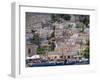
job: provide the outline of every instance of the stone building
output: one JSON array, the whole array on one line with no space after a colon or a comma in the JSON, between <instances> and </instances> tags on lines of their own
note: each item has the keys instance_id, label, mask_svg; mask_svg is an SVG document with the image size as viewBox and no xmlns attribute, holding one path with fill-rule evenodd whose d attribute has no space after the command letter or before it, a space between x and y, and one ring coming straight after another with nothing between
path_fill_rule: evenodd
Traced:
<instances>
[{"instance_id":1,"label":"stone building","mask_svg":"<svg viewBox=\"0 0 100 80\"><path fill-rule=\"evenodd\" d=\"M36 55L36 51L38 46L34 44L26 44L26 56L30 57L34 55Z\"/></svg>"}]
</instances>

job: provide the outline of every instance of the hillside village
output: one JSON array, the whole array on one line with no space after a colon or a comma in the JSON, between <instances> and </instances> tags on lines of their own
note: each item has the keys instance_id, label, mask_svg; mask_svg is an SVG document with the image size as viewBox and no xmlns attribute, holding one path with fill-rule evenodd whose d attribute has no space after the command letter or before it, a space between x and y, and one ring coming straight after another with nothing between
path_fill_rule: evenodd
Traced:
<instances>
[{"instance_id":1,"label":"hillside village","mask_svg":"<svg viewBox=\"0 0 100 80\"><path fill-rule=\"evenodd\" d=\"M56 14L38 13L33 13L27 12L26 15L26 58L29 57L27 58L37 55L38 57L36 58L38 58L50 61L52 60L54 61L58 59L61 59L62 61L69 60L82 60L82 58L87 59L89 62L89 28L90 26L89 21L89 17L88 15L84 15L66 14ZM36 63L41 63L41 59L40 61L34 62L37 59L33 59L33 64Z\"/></svg>"}]
</instances>

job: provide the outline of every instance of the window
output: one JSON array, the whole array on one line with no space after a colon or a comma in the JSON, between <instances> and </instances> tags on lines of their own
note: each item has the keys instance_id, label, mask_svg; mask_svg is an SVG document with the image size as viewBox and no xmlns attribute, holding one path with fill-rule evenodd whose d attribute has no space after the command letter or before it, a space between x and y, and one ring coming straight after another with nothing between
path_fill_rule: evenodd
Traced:
<instances>
[{"instance_id":1,"label":"window","mask_svg":"<svg viewBox=\"0 0 100 80\"><path fill-rule=\"evenodd\" d=\"M28 50L28 54L30 54L31 53L31 49L29 48Z\"/></svg>"}]
</instances>

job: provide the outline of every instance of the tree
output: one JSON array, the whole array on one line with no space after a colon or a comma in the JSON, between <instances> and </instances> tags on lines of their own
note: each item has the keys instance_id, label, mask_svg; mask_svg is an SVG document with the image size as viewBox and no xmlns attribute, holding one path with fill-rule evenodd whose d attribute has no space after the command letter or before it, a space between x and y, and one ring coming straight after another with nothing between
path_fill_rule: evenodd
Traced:
<instances>
[{"instance_id":1,"label":"tree","mask_svg":"<svg viewBox=\"0 0 100 80\"><path fill-rule=\"evenodd\" d=\"M53 23L56 22L61 22L60 18L61 20L61 18L65 20L66 20L66 21L71 19L71 16L68 14L52 14L51 17L51 19Z\"/></svg>"},{"instance_id":2,"label":"tree","mask_svg":"<svg viewBox=\"0 0 100 80\"><path fill-rule=\"evenodd\" d=\"M90 27L88 26L89 22L89 16L87 15L81 15L79 16L80 22L81 22L87 26L85 27Z\"/></svg>"},{"instance_id":3,"label":"tree","mask_svg":"<svg viewBox=\"0 0 100 80\"><path fill-rule=\"evenodd\" d=\"M40 38L38 34L34 34L33 38L32 39L32 43L38 45L39 48L41 43L40 41Z\"/></svg>"},{"instance_id":4,"label":"tree","mask_svg":"<svg viewBox=\"0 0 100 80\"><path fill-rule=\"evenodd\" d=\"M72 17L68 14L57 14L59 18L63 18L65 20L70 20L71 18Z\"/></svg>"},{"instance_id":5,"label":"tree","mask_svg":"<svg viewBox=\"0 0 100 80\"><path fill-rule=\"evenodd\" d=\"M51 22L54 23L58 21L59 21L59 16L56 14L52 14L51 17Z\"/></svg>"},{"instance_id":6,"label":"tree","mask_svg":"<svg viewBox=\"0 0 100 80\"><path fill-rule=\"evenodd\" d=\"M31 30L31 34L32 32L34 35L35 31L36 30Z\"/></svg>"},{"instance_id":7,"label":"tree","mask_svg":"<svg viewBox=\"0 0 100 80\"><path fill-rule=\"evenodd\" d=\"M76 24L76 28L77 28L81 31L79 32L84 32L84 30L85 28L83 23L78 23L80 24Z\"/></svg>"},{"instance_id":8,"label":"tree","mask_svg":"<svg viewBox=\"0 0 100 80\"><path fill-rule=\"evenodd\" d=\"M54 51L55 47L55 43L53 41L51 44L51 51Z\"/></svg>"},{"instance_id":9,"label":"tree","mask_svg":"<svg viewBox=\"0 0 100 80\"><path fill-rule=\"evenodd\" d=\"M55 33L53 31L51 34L51 38L55 37Z\"/></svg>"},{"instance_id":10,"label":"tree","mask_svg":"<svg viewBox=\"0 0 100 80\"><path fill-rule=\"evenodd\" d=\"M89 47L86 47L84 51L83 50L83 55L85 58L89 58L90 57L89 52L90 52Z\"/></svg>"},{"instance_id":11,"label":"tree","mask_svg":"<svg viewBox=\"0 0 100 80\"><path fill-rule=\"evenodd\" d=\"M62 18L65 20L70 20L71 18L71 16L69 14L65 14L65 16L64 14Z\"/></svg>"},{"instance_id":12,"label":"tree","mask_svg":"<svg viewBox=\"0 0 100 80\"><path fill-rule=\"evenodd\" d=\"M46 54L45 53L45 49L43 48L37 48L37 54L42 55Z\"/></svg>"},{"instance_id":13,"label":"tree","mask_svg":"<svg viewBox=\"0 0 100 80\"><path fill-rule=\"evenodd\" d=\"M89 16L86 16L83 21L83 22L88 28L89 20Z\"/></svg>"}]
</instances>

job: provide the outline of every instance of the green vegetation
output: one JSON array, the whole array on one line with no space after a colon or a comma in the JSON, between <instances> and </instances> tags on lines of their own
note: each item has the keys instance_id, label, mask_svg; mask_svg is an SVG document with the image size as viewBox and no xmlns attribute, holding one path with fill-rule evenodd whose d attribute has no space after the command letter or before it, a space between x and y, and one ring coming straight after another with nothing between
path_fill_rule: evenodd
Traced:
<instances>
[{"instance_id":1,"label":"green vegetation","mask_svg":"<svg viewBox=\"0 0 100 80\"><path fill-rule=\"evenodd\" d=\"M63 18L65 20L70 20L71 18L71 16L67 14L63 14L61 18Z\"/></svg>"},{"instance_id":2,"label":"green vegetation","mask_svg":"<svg viewBox=\"0 0 100 80\"><path fill-rule=\"evenodd\" d=\"M59 21L59 16L56 14L52 14L51 17L52 21L51 19L52 23L58 22L56 21Z\"/></svg>"},{"instance_id":3,"label":"green vegetation","mask_svg":"<svg viewBox=\"0 0 100 80\"><path fill-rule=\"evenodd\" d=\"M38 34L34 34L33 38L32 39L32 43L36 44L36 46L37 44L39 48L41 43L40 40L40 38Z\"/></svg>"},{"instance_id":4,"label":"green vegetation","mask_svg":"<svg viewBox=\"0 0 100 80\"><path fill-rule=\"evenodd\" d=\"M80 22L81 22L87 26L85 27L90 27L88 26L89 22L89 16L84 15L80 15Z\"/></svg>"},{"instance_id":5,"label":"green vegetation","mask_svg":"<svg viewBox=\"0 0 100 80\"><path fill-rule=\"evenodd\" d=\"M37 54L42 55L46 54L45 53L45 49L43 48L37 48Z\"/></svg>"},{"instance_id":6,"label":"green vegetation","mask_svg":"<svg viewBox=\"0 0 100 80\"><path fill-rule=\"evenodd\" d=\"M51 51L54 51L55 47L55 45L53 41L51 44Z\"/></svg>"},{"instance_id":7,"label":"green vegetation","mask_svg":"<svg viewBox=\"0 0 100 80\"><path fill-rule=\"evenodd\" d=\"M55 33L53 31L51 34L51 38L55 37Z\"/></svg>"},{"instance_id":8,"label":"green vegetation","mask_svg":"<svg viewBox=\"0 0 100 80\"><path fill-rule=\"evenodd\" d=\"M52 42L48 41L49 48L48 46L49 50L50 51L54 51L55 47L55 45L54 41L50 41Z\"/></svg>"},{"instance_id":9,"label":"green vegetation","mask_svg":"<svg viewBox=\"0 0 100 80\"><path fill-rule=\"evenodd\" d=\"M81 24L77 24L76 27L77 28L81 31L79 32L84 32L84 30L85 28L83 23L79 23Z\"/></svg>"},{"instance_id":10,"label":"green vegetation","mask_svg":"<svg viewBox=\"0 0 100 80\"><path fill-rule=\"evenodd\" d=\"M61 18L65 20L66 20L66 21L71 19L71 16L68 14L52 14L51 16L53 24L55 22L62 22L60 20Z\"/></svg>"},{"instance_id":11,"label":"green vegetation","mask_svg":"<svg viewBox=\"0 0 100 80\"><path fill-rule=\"evenodd\" d=\"M89 58L90 54L89 56L90 49L89 51L89 47L85 48L85 50L83 51L83 55L85 58Z\"/></svg>"}]
</instances>

